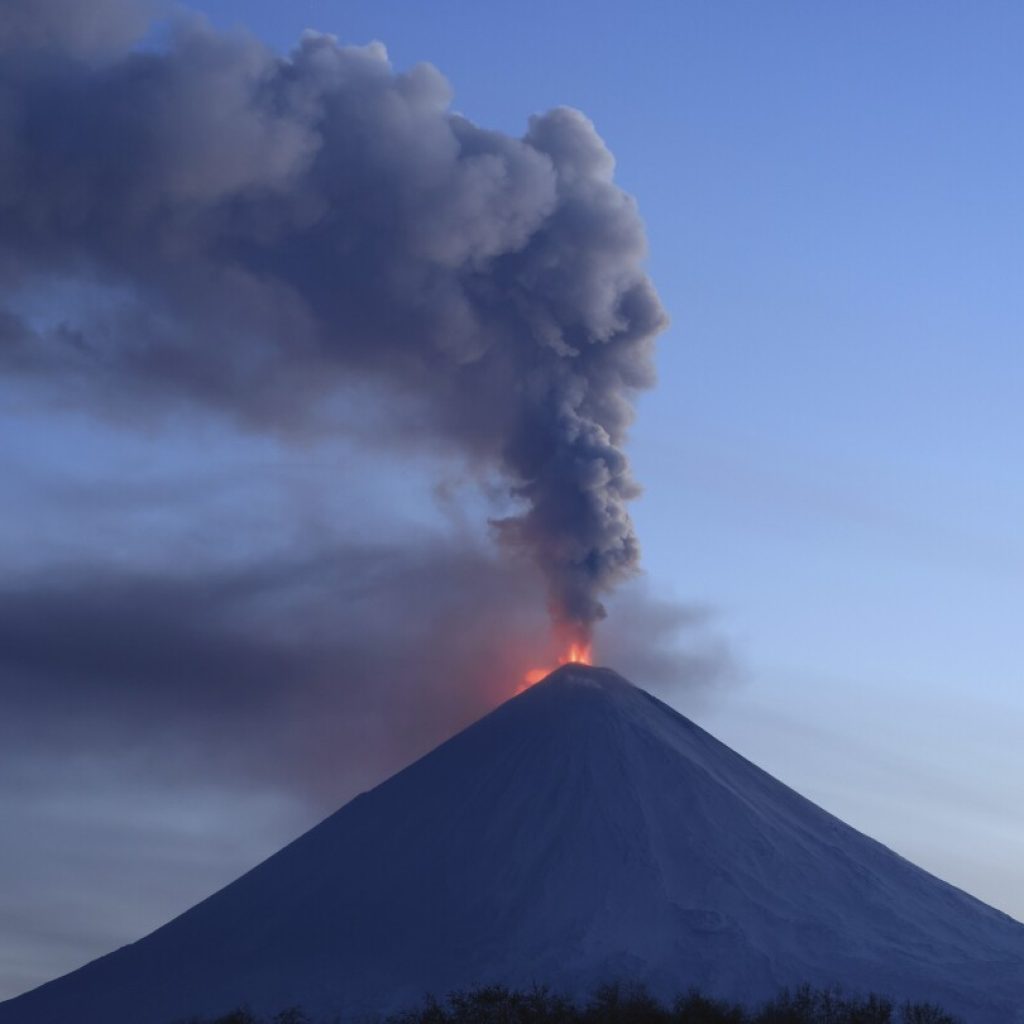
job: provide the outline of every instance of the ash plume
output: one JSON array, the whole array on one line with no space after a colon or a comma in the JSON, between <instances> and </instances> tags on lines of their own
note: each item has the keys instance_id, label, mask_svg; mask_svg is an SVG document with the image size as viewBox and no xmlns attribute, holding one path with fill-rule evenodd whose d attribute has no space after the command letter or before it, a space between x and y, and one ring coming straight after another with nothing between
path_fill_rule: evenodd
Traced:
<instances>
[{"instance_id":1,"label":"ash plume","mask_svg":"<svg viewBox=\"0 0 1024 1024\"><path fill-rule=\"evenodd\" d=\"M643 268L646 241L635 204L613 181L614 160L586 117L565 107L532 118L521 139L482 128L452 110L449 84L431 65L396 73L381 46L345 47L329 36L307 33L288 56L278 56L244 33L217 33L196 17L177 17L158 45L129 46L123 0L89 6L90 19L64 17L78 5L53 0L6 0L0 33L0 368L116 416L142 416L184 401L210 406L257 430L300 435L340 429L363 431L385 443L438 445L505 479L519 506L496 524L503 541L527 551L544 573L554 620L575 636L585 637L603 612L601 596L638 567L638 544L626 505L637 492L623 448L635 394L652 383L652 343L667 319ZM69 296L58 317L40 315L32 300L46 289ZM366 411L365 388L393 396L384 416Z\"/></svg>"}]
</instances>

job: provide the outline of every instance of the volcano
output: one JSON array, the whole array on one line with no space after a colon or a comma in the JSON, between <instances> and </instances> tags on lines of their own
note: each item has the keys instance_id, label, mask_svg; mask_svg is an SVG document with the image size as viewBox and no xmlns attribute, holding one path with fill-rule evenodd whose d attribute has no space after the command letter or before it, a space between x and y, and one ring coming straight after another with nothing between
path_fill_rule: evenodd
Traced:
<instances>
[{"instance_id":1,"label":"volcano","mask_svg":"<svg viewBox=\"0 0 1024 1024\"><path fill-rule=\"evenodd\" d=\"M1024 926L916 867L787 788L672 709L608 670L568 664L330 817L241 878L145 938L0 1006L0 1024L161 1024L193 1014L221 1014L245 1002L261 1013L299 1004L312 1014L360 1015L402 1009L432 993L496 982L525 987L541 982L573 995L612 979L641 981L663 997L697 986L706 993L750 1002L803 982L939 1003L972 1024L1024 1022Z\"/></svg>"}]
</instances>

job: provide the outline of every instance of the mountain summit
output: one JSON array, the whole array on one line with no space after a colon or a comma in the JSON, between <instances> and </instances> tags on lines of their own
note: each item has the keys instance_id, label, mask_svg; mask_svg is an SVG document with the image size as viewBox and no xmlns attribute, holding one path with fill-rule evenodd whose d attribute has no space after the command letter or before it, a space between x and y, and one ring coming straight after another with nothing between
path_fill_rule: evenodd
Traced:
<instances>
[{"instance_id":1,"label":"mountain summit","mask_svg":"<svg viewBox=\"0 0 1024 1024\"><path fill-rule=\"evenodd\" d=\"M974 1024L1024 1023L1024 926L916 867L796 794L679 714L610 670L568 664L343 809L230 885L152 934L55 981L0 1005L0 1024L159 1024L194 1014L218 1014L245 1002L261 1012L299 1003L313 1014L388 1011L416 1002L426 993L493 982L523 987L542 982L573 993L613 979L636 979L667 996L695 985L710 994L751 1001L804 981L937 1002Z\"/></svg>"}]
</instances>

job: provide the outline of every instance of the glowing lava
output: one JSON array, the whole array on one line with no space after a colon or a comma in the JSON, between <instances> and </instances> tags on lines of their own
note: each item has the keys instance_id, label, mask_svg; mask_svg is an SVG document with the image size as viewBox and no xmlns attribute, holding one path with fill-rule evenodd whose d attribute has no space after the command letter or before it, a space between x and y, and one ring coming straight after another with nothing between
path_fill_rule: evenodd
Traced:
<instances>
[{"instance_id":1,"label":"glowing lava","mask_svg":"<svg viewBox=\"0 0 1024 1024\"><path fill-rule=\"evenodd\" d=\"M571 663L587 665L592 665L592 654L590 644L572 643L569 647L567 652L560 656L556 664L551 666L529 670L525 675L522 683L517 692L521 692L543 679L558 667Z\"/></svg>"}]
</instances>

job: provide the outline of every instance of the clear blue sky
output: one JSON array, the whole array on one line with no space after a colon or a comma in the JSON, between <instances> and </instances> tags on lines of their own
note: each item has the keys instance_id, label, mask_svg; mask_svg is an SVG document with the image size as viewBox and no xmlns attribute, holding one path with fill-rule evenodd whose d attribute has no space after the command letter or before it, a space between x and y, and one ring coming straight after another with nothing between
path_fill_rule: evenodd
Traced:
<instances>
[{"instance_id":1,"label":"clear blue sky","mask_svg":"<svg viewBox=\"0 0 1024 1024\"><path fill-rule=\"evenodd\" d=\"M519 135L530 114L564 103L589 115L618 158L618 181L637 197L649 231L651 274L674 321L660 342L658 388L643 397L630 449L646 492L634 510L653 586L682 600L710 604L739 664L739 682L697 702L685 693L668 697L739 751L854 825L955 884L1024 919L1024 669L1019 622L1024 600L1024 348L1024 155L1019 108L1024 89L1024 7L1007 3L581 2L289 2L209 0L200 6L221 28L240 23L282 52L308 27L357 43L381 39L398 69L429 60L450 79L457 109L481 124ZM173 876L158 901L146 902L145 845L126 881L137 896L105 936L68 944L66 967L163 921L273 849L308 821L269 791L227 811L213 792L165 810L177 851L208 851L191 875L151 848L151 864ZM3 531L4 558L15 566L42 527L57 552L64 536L53 480L155 472L147 441L20 409L8 459L26 469L18 508L35 510ZM163 437L159 453L161 479L205 468L218 476L282 457L255 440L203 450ZM250 495L318 521L343 502L311 454L289 471L288 487ZM373 504L401 490L409 517L430 520L431 482L383 462L364 519L372 532ZM92 510L96 545L116 537L125 558L167 532L188 532L152 511L126 535L116 516ZM224 512L212 499L192 512L210 528ZM107 903L121 879L100 881Z\"/></svg>"}]
</instances>

